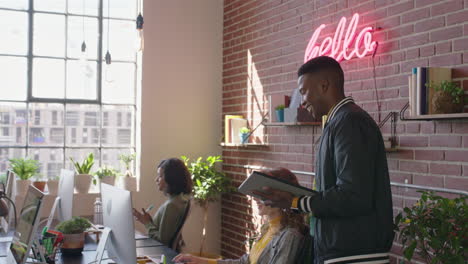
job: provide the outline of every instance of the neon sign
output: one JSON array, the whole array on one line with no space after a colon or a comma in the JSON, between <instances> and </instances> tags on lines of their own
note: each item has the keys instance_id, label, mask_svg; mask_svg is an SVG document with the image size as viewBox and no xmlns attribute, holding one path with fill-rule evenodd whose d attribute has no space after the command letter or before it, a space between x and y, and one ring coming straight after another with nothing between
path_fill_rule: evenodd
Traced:
<instances>
[{"instance_id":1,"label":"neon sign","mask_svg":"<svg viewBox=\"0 0 468 264\"><path fill-rule=\"evenodd\" d=\"M372 40L372 35L373 27L364 27L358 35L356 31L359 20L359 14L353 14L345 33L345 30L347 19L342 17L339 22L333 37L326 37L320 45L316 44L318 38L321 32L325 28L324 24L320 25L315 31L312 36L305 51L304 62L306 62L315 57L325 55L333 58L339 62L344 59L349 60L355 56L361 58L375 50L377 43Z\"/></svg>"}]
</instances>

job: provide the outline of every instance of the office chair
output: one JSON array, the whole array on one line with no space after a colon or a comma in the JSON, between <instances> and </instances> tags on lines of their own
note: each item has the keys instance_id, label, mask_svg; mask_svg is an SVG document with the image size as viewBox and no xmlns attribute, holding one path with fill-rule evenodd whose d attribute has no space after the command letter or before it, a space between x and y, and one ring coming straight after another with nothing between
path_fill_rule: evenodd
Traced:
<instances>
[{"instance_id":1,"label":"office chair","mask_svg":"<svg viewBox=\"0 0 468 264\"><path fill-rule=\"evenodd\" d=\"M175 233L173 237L170 241L169 245L174 251L179 252L180 252L182 245L183 247L182 230L184 225L191 211L191 198L188 202L181 222L177 228Z\"/></svg>"}]
</instances>

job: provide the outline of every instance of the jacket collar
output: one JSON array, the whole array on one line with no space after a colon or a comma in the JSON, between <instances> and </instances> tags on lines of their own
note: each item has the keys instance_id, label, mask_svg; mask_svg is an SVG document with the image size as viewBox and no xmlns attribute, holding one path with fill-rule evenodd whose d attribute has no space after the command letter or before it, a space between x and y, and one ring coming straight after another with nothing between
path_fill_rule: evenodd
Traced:
<instances>
[{"instance_id":1,"label":"jacket collar","mask_svg":"<svg viewBox=\"0 0 468 264\"><path fill-rule=\"evenodd\" d=\"M348 96L343 99L333 107L323 120L323 127L331 120L332 120L338 110L344 105L348 103L353 102L354 104L354 100L352 97Z\"/></svg>"}]
</instances>

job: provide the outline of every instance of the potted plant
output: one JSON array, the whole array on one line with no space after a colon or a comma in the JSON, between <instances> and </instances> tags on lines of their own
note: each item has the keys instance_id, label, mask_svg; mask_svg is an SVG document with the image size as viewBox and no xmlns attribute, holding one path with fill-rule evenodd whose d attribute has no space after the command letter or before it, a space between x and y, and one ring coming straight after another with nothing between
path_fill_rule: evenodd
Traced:
<instances>
[{"instance_id":1,"label":"potted plant","mask_svg":"<svg viewBox=\"0 0 468 264\"><path fill-rule=\"evenodd\" d=\"M228 193L234 190L234 189L231 185L230 179L216 168L216 164L222 162L220 156L208 156L205 161L200 156L196 161L189 163L189 160L185 155L180 158L183 160L192 176L193 184L193 196L195 201L203 210L204 215L203 220L203 228L199 252L199 256L208 256L203 251L206 235L206 229L208 213L208 207L209 203L217 201L220 197L221 194Z\"/></svg>"},{"instance_id":2,"label":"potted plant","mask_svg":"<svg viewBox=\"0 0 468 264\"><path fill-rule=\"evenodd\" d=\"M104 166L100 168L94 173L93 185L94 183L95 185L98 183L98 179L101 183L105 183L110 185L114 185L115 181L115 179L118 175L118 171L116 171L113 167L109 166Z\"/></svg>"},{"instance_id":3,"label":"potted plant","mask_svg":"<svg viewBox=\"0 0 468 264\"><path fill-rule=\"evenodd\" d=\"M246 127L242 127L241 129L240 127L240 135L242 144L244 144L248 143L248 141L250 134L250 129Z\"/></svg>"},{"instance_id":4,"label":"potted plant","mask_svg":"<svg viewBox=\"0 0 468 264\"><path fill-rule=\"evenodd\" d=\"M18 179L16 182L17 186L17 192L20 196L25 194L29 185L31 184L30 178L31 178L38 172L39 166L39 162L35 160L26 158L20 158L16 159L10 159L9 161L13 172L17 175Z\"/></svg>"},{"instance_id":5,"label":"potted plant","mask_svg":"<svg viewBox=\"0 0 468 264\"><path fill-rule=\"evenodd\" d=\"M90 171L92 167L94 164L94 157L93 153L90 153L84 160L81 164L77 162L76 163L71 156L70 159L72 162L75 168L77 174L75 178L75 188L78 194L79 193L88 193L89 189L91 185L92 177L92 175L90 175Z\"/></svg>"},{"instance_id":6,"label":"potted plant","mask_svg":"<svg viewBox=\"0 0 468 264\"><path fill-rule=\"evenodd\" d=\"M277 120L277 122L284 122L284 113L285 105L283 104L281 104L277 106L276 105L275 109Z\"/></svg>"},{"instance_id":7,"label":"potted plant","mask_svg":"<svg viewBox=\"0 0 468 264\"><path fill-rule=\"evenodd\" d=\"M56 229L63 233L64 238L63 239L63 243L61 249L62 254L67 255L80 255L83 250L85 239L85 231L91 227L91 223L87 219L80 217L74 217L70 220L64 221L57 225Z\"/></svg>"},{"instance_id":8,"label":"potted plant","mask_svg":"<svg viewBox=\"0 0 468 264\"><path fill-rule=\"evenodd\" d=\"M124 153L120 154L118 158L125 166L126 171L125 171L123 179L123 185L124 189L131 191L136 191L136 177L134 177L131 168L132 161L134 161L136 157L136 153L130 154L122 154Z\"/></svg>"},{"instance_id":9,"label":"potted plant","mask_svg":"<svg viewBox=\"0 0 468 264\"><path fill-rule=\"evenodd\" d=\"M404 208L403 212L398 214L395 219L395 224L400 232L399 237L403 245L403 253L405 258L410 262L413 257L415 252L424 259L426 263L430 263L434 264L443 263L464 264L468 256L468 206L466 202L467 196L451 199L441 197L436 195L432 192L422 192L421 198L415 205L410 208Z\"/></svg>"},{"instance_id":10,"label":"potted plant","mask_svg":"<svg viewBox=\"0 0 468 264\"><path fill-rule=\"evenodd\" d=\"M52 195L57 195L58 192L59 176L53 176L55 177L50 177L47 182L47 186L49 194Z\"/></svg>"},{"instance_id":11,"label":"potted plant","mask_svg":"<svg viewBox=\"0 0 468 264\"><path fill-rule=\"evenodd\" d=\"M43 174L37 174L34 178L33 176L34 182L33 180L32 185L36 187L36 188L42 192L45 192L45 189L47 182Z\"/></svg>"},{"instance_id":12,"label":"potted plant","mask_svg":"<svg viewBox=\"0 0 468 264\"><path fill-rule=\"evenodd\" d=\"M449 81L443 81L439 83L432 82L428 85L430 89L434 89L435 92L432 98L432 106L434 114L457 113L463 112L464 104L465 103L464 96L464 91L457 83Z\"/></svg>"}]
</instances>

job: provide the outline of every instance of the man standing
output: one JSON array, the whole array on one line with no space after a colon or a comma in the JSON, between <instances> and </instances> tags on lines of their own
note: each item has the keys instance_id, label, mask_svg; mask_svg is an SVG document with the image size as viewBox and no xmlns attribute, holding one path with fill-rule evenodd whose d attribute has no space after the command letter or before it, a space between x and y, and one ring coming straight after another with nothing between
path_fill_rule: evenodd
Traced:
<instances>
[{"instance_id":1,"label":"man standing","mask_svg":"<svg viewBox=\"0 0 468 264\"><path fill-rule=\"evenodd\" d=\"M298 82L305 106L316 117L323 117L323 129L317 153L315 170L317 195L296 197L289 193L277 190L265 189L260 193L265 199L265 204L285 208L293 207L302 212L311 212L313 216L311 222L311 233L314 237L315 263L389 263L388 252L391 248L394 236L393 223L392 198L385 150L381 132L373 119L365 111L355 104L353 98L344 96L344 75L340 64L330 57L322 56L313 59L301 66L298 72Z\"/></svg>"}]
</instances>

